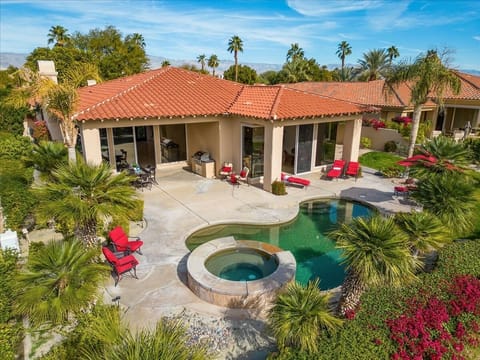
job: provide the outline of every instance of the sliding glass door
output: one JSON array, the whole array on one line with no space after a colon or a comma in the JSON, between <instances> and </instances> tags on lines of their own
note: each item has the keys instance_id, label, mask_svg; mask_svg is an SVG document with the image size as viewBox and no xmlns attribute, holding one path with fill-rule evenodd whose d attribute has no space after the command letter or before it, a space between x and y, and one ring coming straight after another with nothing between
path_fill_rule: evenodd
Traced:
<instances>
[{"instance_id":1,"label":"sliding glass door","mask_svg":"<svg viewBox=\"0 0 480 360\"><path fill-rule=\"evenodd\" d=\"M242 126L242 152L243 166L246 166L250 168L252 178L263 176L264 172L264 127L254 127L244 125L246 126Z\"/></svg>"}]
</instances>

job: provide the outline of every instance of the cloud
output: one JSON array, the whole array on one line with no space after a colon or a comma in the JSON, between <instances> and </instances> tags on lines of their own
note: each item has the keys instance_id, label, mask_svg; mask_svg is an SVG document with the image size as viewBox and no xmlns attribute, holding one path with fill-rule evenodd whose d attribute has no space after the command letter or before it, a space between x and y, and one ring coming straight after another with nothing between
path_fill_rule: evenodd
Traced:
<instances>
[{"instance_id":1,"label":"cloud","mask_svg":"<svg viewBox=\"0 0 480 360\"><path fill-rule=\"evenodd\" d=\"M475 40L480 41L480 36L473 36L473 40L474 38Z\"/></svg>"},{"instance_id":2,"label":"cloud","mask_svg":"<svg viewBox=\"0 0 480 360\"><path fill-rule=\"evenodd\" d=\"M351 12L381 7L382 3L378 1L362 0L353 1L349 0L325 1L297 0L288 0L287 5L295 11L305 16L319 16L340 13Z\"/></svg>"}]
</instances>

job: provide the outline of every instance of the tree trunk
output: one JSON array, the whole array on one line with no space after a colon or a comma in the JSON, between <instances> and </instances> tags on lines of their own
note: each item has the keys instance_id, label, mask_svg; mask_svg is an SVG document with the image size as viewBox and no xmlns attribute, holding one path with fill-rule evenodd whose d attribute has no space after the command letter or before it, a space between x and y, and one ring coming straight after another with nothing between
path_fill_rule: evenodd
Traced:
<instances>
[{"instance_id":1,"label":"tree trunk","mask_svg":"<svg viewBox=\"0 0 480 360\"><path fill-rule=\"evenodd\" d=\"M68 159L69 163L76 163L76 150L75 146L68 146Z\"/></svg>"},{"instance_id":2,"label":"tree trunk","mask_svg":"<svg viewBox=\"0 0 480 360\"><path fill-rule=\"evenodd\" d=\"M339 315L344 316L347 312L355 310L360 302L360 298L364 291L365 287L358 276L354 271L350 270L347 273L345 280L342 286L342 291L340 299L338 305L337 311Z\"/></svg>"},{"instance_id":3,"label":"tree trunk","mask_svg":"<svg viewBox=\"0 0 480 360\"><path fill-rule=\"evenodd\" d=\"M92 219L88 221L87 221L83 224L78 225L76 233L77 237L81 239L86 247L89 248L93 248L97 246L98 244L98 240L96 232L96 229L97 225L96 220Z\"/></svg>"},{"instance_id":4,"label":"tree trunk","mask_svg":"<svg viewBox=\"0 0 480 360\"><path fill-rule=\"evenodd\" d=\"M234 55L235 61L235 81L238 82L238 64L237 53L236 50Z\"/></svg>"},{"instance_id":5,"label":"tree trunk","mask_svg":"<svg viewBox=\"0 0 480 360\"><path fill-rule=\"evenodd\" d=\"M408 152L408 157L414 156L413 155L415 146L419 128L422 105L416 105L414 109L412 122L412 126L411 130L409 147Z\"/></svg>"}]
</instances>

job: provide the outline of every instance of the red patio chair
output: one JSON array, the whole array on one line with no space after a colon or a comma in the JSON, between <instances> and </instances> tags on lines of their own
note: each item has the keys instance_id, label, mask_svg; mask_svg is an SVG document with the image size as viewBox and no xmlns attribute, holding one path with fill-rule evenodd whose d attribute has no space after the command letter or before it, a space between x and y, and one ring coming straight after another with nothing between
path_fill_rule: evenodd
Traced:
<instances>
[{"instance_id":1,"label":"red patio chair","mask_svg":"<svg viewBox=\"0 0 480 360\"><path fill-rule=\"evenodd\" d=\"M344 175L353 176L355 177L355 181L357 180L360 168L360 164L357 162L355 162L351 161L350 163L349 161L347 168Z\"/></svg>"},{"instance_id":2,"label":"red patio chair","mask_svg":"<svg viewBox=\"0 0 480 360\"><path fill-rule=\"evenodd\" d=\"M138 237L130 237L126 234L121 226L118 226L109 232L109 237L113 244L114 248L116 252L125 252L129 253L136 252L142 255L142 253L140 249L144 242ZM129 237L130 238L138 239L133 241L129 241Z\"/></svg>"},{"instance_id":3,"label":"red patio chair","mask_svg":"<svg viewBox=\"0 0 480 360\"><path fill-rule=\"evenodd\" d=\"M233 170L233 166L231 162L224 162L224 163L220 170L219 175L220 175L224 178L222 179L226 179L232 174Z\"/></svg>"},{"instance_id":4,"label":"red patio chair","mask_svg":"<svg viewBox=\"0 0 480 360\"><path fill-rule=\"evenodd\" d=\"M113 271L116 275L115 282L115 287L121 279L123 274L127 272L131 272L133 269L133 277L138 279L136 272L136 267L139 263L137 259L132 255L127 255L122 257L118 257L107 247L102 247L102 251L106 259L111 266Z\"/></svg>"},{"instance_id":5,"label":"red patio chair","mask_svg":"<svg viewBox=\"0 0 480 360\"><path fill-rule=\"evenodd\" d=\"M332 167L327 173L327 178L331 178L331 179L335 178L338 180L339 177L343 175L343 172L345 165L346 162L343 160L334 160L333 166Z\"/></svg>"},{"instance_id":6,"label":"red patio chair","mask_svg":"<svg viewBox=\"0 0 480 360\"><path fill-rule=\"evenodd\" d=\"M283 173L281 175L281 179L284 183L288 185L293 184L299 185L305 188L310 185L310 180L294 176L287 175Z\"/></svg>"}]
</instances>

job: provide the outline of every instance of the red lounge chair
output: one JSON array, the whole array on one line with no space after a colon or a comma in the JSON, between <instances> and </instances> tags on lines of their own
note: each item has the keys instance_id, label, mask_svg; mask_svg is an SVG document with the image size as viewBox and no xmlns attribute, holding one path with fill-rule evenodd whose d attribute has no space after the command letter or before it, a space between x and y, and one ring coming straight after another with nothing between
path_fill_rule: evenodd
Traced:
<instances>
[{"instance_id":1,"label":"red lounge chair","mask_svg":"<svg viewBox=\"0 0 480 360\"><path fill-rule=\"evenodd\" d=\"M286 175L287 174L282 173L281 176L282 181L286 183L287 185L291 184L295 184L300 185L304 187L306 187L310 185L310 180L298 177Z\"/></svg>"},{"instance_id":2,"label":"red lounge chair","mask_svg":"<svg viewBox=\"0 0 480 360\"><path fill-rule=\"evenodd\" d=\"M336 178L338 179L343 174L343 170L345 165L345 161L343 160L335 160L332 167L327 173L327 178L332 178L330 179Z\"/></svg>"},{"instance_id":3,"label":"red lounge chair","mask_svg":"<svg viewBox=\"0 0 480 360\"><path fill-rule=\"evenodd\" d=\"M357 162L350 161L345 172L345 175L352 176L356 177L355 178L355 182L357 180L360 167L360 164Z\"/></svg>"},{"instance_id":4,"label":"red lounge chair","mask_svg":"<svg viewBox=\"0 0 480 360\"><path fill-rule=\"evenodd\" d=\"M106 259L112 267L112 268L116 275L115 282L115 287L121 279L123 273L130 272L133 270L133 277L137 279L136 271L136 267L139 263L137 259L132 255L128 255L121 257L117 257L110 249L106 247L102 247L102 251Z\"/></svg>"},{"instance_id":5,"label":"red lounge chair","mask_svg":"<svg viewBox=\"0 0 480 360\"><path fill-rule=\"evenodd\" d=\"M116 252L124 252L131 253L135 251L142 255L142 253L140 249L144 242L140 240L139 237L131 237L138 240L130 241L128 235L126 234L121 226L118 226L109 232L109 237L113 244Z\"/></svg>"}]
</instances>

